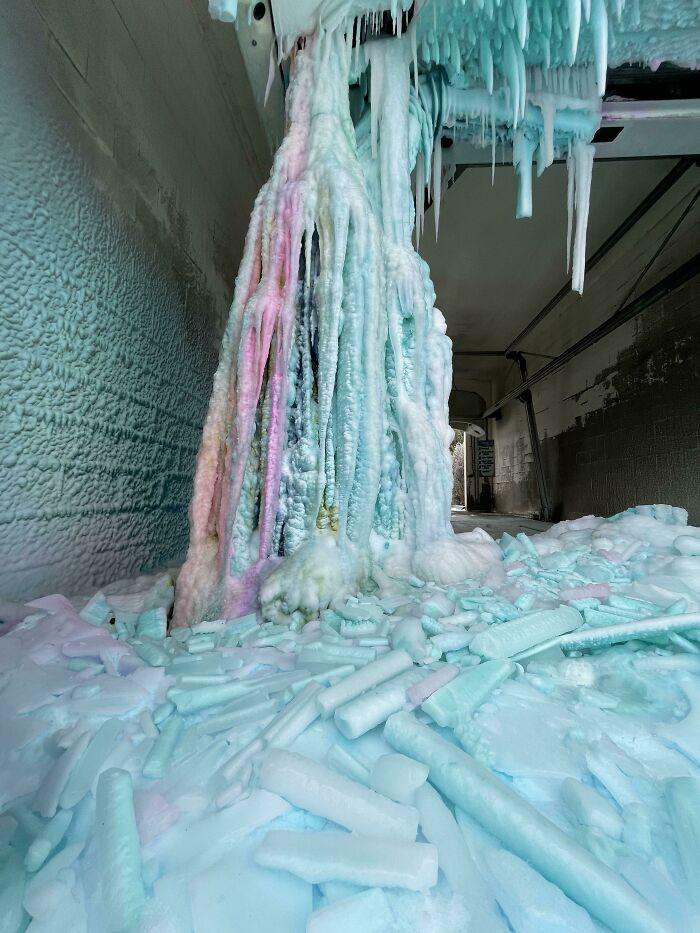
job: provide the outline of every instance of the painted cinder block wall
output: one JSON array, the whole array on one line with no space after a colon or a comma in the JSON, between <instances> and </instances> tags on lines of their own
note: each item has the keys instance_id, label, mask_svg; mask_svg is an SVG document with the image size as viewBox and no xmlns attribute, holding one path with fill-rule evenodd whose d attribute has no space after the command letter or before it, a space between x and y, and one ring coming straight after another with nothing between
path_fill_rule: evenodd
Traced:
<instances>
[{"instance_id":1,"label":"painted cinder block wall","mask_svg":"<svg viewBox=\"0 0 700 933\"><path fill-rule=\"evenodd\" d=\"M700 525L700 281L695 279L662 300L569 363L563 370L532 388L542 451L556 521L588 514L609 515L639 503L665 502L688 509L691 521ZM588 278L583 298L569 297L545 325L527 338L527 348L554 356L603 321L614 311L688 202L700 180L700 168L693 168ZM490 422L497 449L495 496L497 510L532 516L540 510L524 407L517 400L504 408L500 419ZM700 202L696 204L636 291L637 296L693 255L700 245ZM499 395L514 385L513 378L497 387ZM543 361L531 361L532 372Z\"/></svg>"},{"instance_id":2,"label":"painted cinder block wall","mask_svg":"<svg viewBox=\"0 0 700 933\"><path fill-rule=\"evenodd\" d=\"M0 10L0 516L0 597L21 600L57 591L69 594L182 559L187 543L187 515L195 458L248 215L269 160L266 141L254 132L253 106L234 42L207 19L206 0L135 3L116 0L5 0Z\"/></svg>"}]
</instances>

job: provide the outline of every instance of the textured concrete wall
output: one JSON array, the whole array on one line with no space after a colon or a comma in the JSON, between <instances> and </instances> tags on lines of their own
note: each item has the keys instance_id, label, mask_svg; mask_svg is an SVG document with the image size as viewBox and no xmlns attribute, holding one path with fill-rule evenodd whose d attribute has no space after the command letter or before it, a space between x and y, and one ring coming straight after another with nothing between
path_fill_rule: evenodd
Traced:
<instances>
[{"instance_id":1,"label":"textured concrete wall","mask_svg":"<svg viewBox=\"0 0 700 933\"><path fill-rule=\"evenodd\" d=\"M73 592L182 557L187 543L187 509L198 442L247 218L268 157L263 135L252 132L252 105L236 82L237 52L232 33L212 32L204 0L132 3L127 0L4 0L0 12L0 511L0 595L20 599L53 591Z\"/></svg>"},{"instance_id":2,"label":"textured concrete wall","mask_svg":"<svg viewBox=\"0 0 700 933\"><path fill-rule=\"evenodd\" d=\"M556 520L588 514L610 514L639 503L667 502L688 509L695 523L700 520L700 284L696 280L664 299L573 360L558 373L533 388L542 451ZM584 298L573 298L528 339L527 347L554 356L613 313L690 199L698 182L698 168L691 171L588 279ZM497 450L496 507L500 511L533 516L540 508L523 405L515 400L503 409L501 420L491 422ZM700 209L697 202L634 294L640 294L691 256L700 244ZM499 394L516 384L513 369L499 386ZM530 372L535 370L545 361L530 359Z\"/></svg>"}]
</instances>

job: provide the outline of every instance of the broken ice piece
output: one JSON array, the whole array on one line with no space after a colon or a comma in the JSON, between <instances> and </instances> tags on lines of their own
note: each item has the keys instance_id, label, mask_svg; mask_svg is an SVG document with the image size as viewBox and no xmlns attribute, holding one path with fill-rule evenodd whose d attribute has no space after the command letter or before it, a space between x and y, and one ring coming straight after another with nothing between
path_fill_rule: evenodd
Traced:
<instances>
[{"instance_id":1,"label":"broken ice piece","mask_svg":"<svg viewBox=\"0 0 700 933\"><path fill-rule=\"evenodd\" d=\"M351 674L335 685L320 692L317 697L317 701L322 717L329 718L337 708L359 696L366 691L412 667L413 662L410 656L403 650L396 650L388 653Z\"/></svg>"},{"instance_id":2,"label":"broken ice piece","mask_svg":"<svg viewBox=\"0 0 700 933\"><path fill-rule=\"evenodd\" d=\"M274 748L265 758L260 767L259 786L281 796L295 806L316 814L361 835L383 837L413 841L417 833L418 815L415 809L395 802L369 788L345 777L302 755Z\"/></svg>"},{"instance_id":3,"label":"broken ice piece","mask_svg":"<svg viewBox=\"0 0 700 933\"><path fill-rule=\"evenodd\" d=\"M159 778L162 774L176 747L183 729L183 722L179 715L173 715L166 720L147 757L143 767L143 776L149 778Z\"/></svg>"},{"instance_id":4,"label":"broken ice piece","mask_svg":"<svg viewBox=\"0 0 700 933\"><path fill-rule=\"evenodd\" d=\"M167 633L167 612L163 606L145 610L138 616L135 626L135 633L137 637L145 636L157 640L165 640Z\"/></svg>"},{"instance_id":5,"label":"broken ice piece","mask_svg":"<svg viewBox=\"0 0 700 933\"><path fill-rule=\"evenodd\" d=\"M137 928L145 903L145 893L141 870L141 853L134 809L131 775L124 770L113 768L102 773L98 781L96 799L95 827L102 898L105 909L105 916L110 933L130 933Z\"/></svg>"},{"instance_id":6,"label":"broken ice piece","mask_svg":"<svg viewBox=\"0 0 700 933\"><path fill-rule=\"evenodd\" d=\"M665 792L676 841L687 883L688 893L695 903L700 907L700 780L688 777L671 778L665 782Z\"/></svg>"},{"instance_id":7,"label":"broken ice piece","mask_svg":"<svg viewBox=\"0 0 700 933\"><path fill-rule=\"evenodd\" d=\"M438 725L454 727L471 716L485 701L495 689L515 672L516 664L509 660L493 660L484 662L463 672L435 692L420 706Z\"/></svg>"},{"instance_id":8,"label":"broken ice piece","mask_svg":"<svg viewBox=\"0 0 700 933\"><path fill-rule=\"evenodd\" d=\"M58 807L59 799L77 763L81 759L90 740L90 733L85 733L76 738L73 742L54 763L51 767L35 795L32 802L32 808L44 817L49 818L54 816Z\"/></svg>"},{"instance_id":9,"label":"broken ice piece","mask_svg":"<svg viewBox=\"0 0 700 933\"><path fill-rule=\"evenodd\" d=\"M611 870L563 832L502 780L478 762L404 711L389 718L384 731L385 737L395 749L430 765L430 782L448 798L506 846L593 915L618 933L670 933L670 928L653 907Z\"/></svg>"},{"instance_id":10,"label":"broken ice piece","mask_svg":"<svg viewBox=\"0 0 700 933\"><path fill-rule=\"evenodd\" d=\"M98 592L92 597L79 613L81 619L95 626L103 625L114 613L107 599L102 592Z\"/></svg>"},{"instance_id":11,"label":"broken ice piece","mask_svg":"<svg viewBox=\"0 0 700 933\"><path fill-rule=\"evenodd\" d=\"M556 609L534 611L498 625L492 625L486 630L477 634L470 644L470 651L489 659L509 658L536 645L580 627L584 621L581 613L569 606L561 606Z\"/></svg>"},{"instance_id":12,"label":"broken ice piece","mask_svg":"<svg viewBox=\"0 0 700 933\"><path fill-rule=\"evenodd\" d=\"M407 690L407 700L410 707L414 707L419 705L436 691L455 678L459 674L460 669L456 664L442 663L440 666L433 670L416 684Z\"/></svg>"},{"instance_id":13,"label":"broken ice piece","mask_svg":"<svg viewBox=\"0 0 700 933\"><path fill-rule=\"evenodd\" d=\"M30 845L25 856L24 866L28 872L37 872L62 841L73 817L73 811L61 810L46 824L36 836Z\"/></svg>"},{"instance_id":14,"label":"broken ice piece","mask_svg":"<svg viewBox=\"0 0 700 933\"><path fill-rule=\"evenodd\" d=\"M613 644L693 630L700 629L700 611L671 616L667 615L636 621L564 634L556 641L563 650L589 650Z\"/></svg>"},{"instance_id":15,"label":"broken ice piece","mask_svg":"<svg viewBox=\"0 0 700 933\"><path fill-rule=\"evenodd\" d=\"M386 894L379 888L372 888L347 898L342 899L313 913L307 922L306 933L337 933L341 930L345 933L386 933L394 927L394 919Z\"/></svg>"},{"instance_id":16,"label":"broken ice piece","mask_svg":"<svg viewBox=\"0 0 700 933\"><path fill-rule=\"evenodd\" d=\"M185 715L191 714L213 706L220 705L248 693L249 687L240 681L221 684L191 688L182 687L172 688L168 691L167 698L174 703L179 713Z\"/></svg>"},{"instance_id":17,"label":"broken ice piece","mask_svg":"<svg viewBox=\"0 0 700 933\"><path fill-rule=\"evenodd\" d=\"M567 778L562 782L561 792L562 800L569 811L578 823L599 829L615 840L622 836L623 821L615 806L592 787L582 783L572 778Z\"/></svg>"},{"instance_id":18,"label":"broken ice piece","mask_svg":"<svg viewBox=\"0 0 700 933\"><path fill-rule=\"evenodd\" d=\"M430 844L411 842L398 842L359 836L339 831L303 832L274 830L267 833L254 855L256 863L264 867L286 870L311 883L317 884L328 881L342 881L368 887L398 887L421 892L437 884L438 861L436 848Z\"/></svg>"},{"instance_id":19,"label":"broken ice piece","mask_svg":"<svg viewBox=\"0 0 700 933\"><path fill-rule=\"evenodd\" d=\"M391 753L379 756L373 764L369 778L370 786L379 793L399 803L412 805L416 791L424 784L428 777L428 767L422 763L397 753Z\"/></svg>"},{"instance_id":20,"label":"broken ice piece","mask_svg":"<svg viewBox=\"0 0 700 933\"><path fill-rule=\"evenodd\" d=\"M115 746L123 731L123 724L117 719L107 719L100 727L90 741L79 760L74 766L70 775L60 796L60 806L64 809L72 808L87 794Z\"/></svg>"},{"instance_id":21,"label":"broken ice piece","mask_svg":"<svg viewBox=\"0 0 700 933\"><path fill-rule=\"evenodd\" d=\"M408 670L337 709L334 715L335 724L341 733L348 739L356 739L382 723L393 713L405 708L407 704L406 694L408 690L424 677L422 669L412 666Z\"/></svg>"},{"instance_id":22,"label":"broken ice piece","mask_svg":"<svg viewBox=\"0 0 700 933\"><path fill-rule=\"evenodd\" d=\"M325 761L332 769L354 781L367 785L369 784L370 770L360 761L353 755L344 748L338 744L333 744L329 749L326 755Z\"/></svg>"}]
</instances>

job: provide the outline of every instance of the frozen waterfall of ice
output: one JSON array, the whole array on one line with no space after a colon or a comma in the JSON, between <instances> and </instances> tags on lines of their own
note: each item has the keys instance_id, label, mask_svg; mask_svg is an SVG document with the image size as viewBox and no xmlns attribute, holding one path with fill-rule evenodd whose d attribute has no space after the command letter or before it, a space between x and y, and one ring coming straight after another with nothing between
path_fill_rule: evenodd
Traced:
<instances>
[{"instance_id":1,"label":"frozen waterfall of ice","mask_svg":"<svg viewBox=\"0 0 700 933\"><path fill-rule=\"evenodd\" d=\"M442 583L454 582L495 565L488 540L454 538L449 523L451 480L447 402L451 381L450 345L426 267L414 249L423 227L424 188L433 197L436 231L444 177L441 140L445 133L486 146L511 145L519 186L517 215L526 218L533 210L532 167L540 174L556 157L568 161L568 243L574 289L583 289L586 232L594 153L590 141L600 121L607 62L623 60L640 49L640 28L649 41L644 60L661 54L692 61L699 0L673 7L641 0L611 4L603 0L481 0L471 3L438 0L416 7L412 19L394 3L391 8L394 34L387 36L381 11L362 12L353 4L318 4L309 36L282 35L279 53L291 57L286 135L254 207L199 454L190 517L190 548L178 585L174 624L184 625L213 614L240 614L260 604L268 621L294 618L301 624L337 597L413 574ZM366 92L367 104L355 127L350 116L348 85L355 82ZM233 6L217 3L216 16L231 18Z\"/></svg>"}]
</instances>

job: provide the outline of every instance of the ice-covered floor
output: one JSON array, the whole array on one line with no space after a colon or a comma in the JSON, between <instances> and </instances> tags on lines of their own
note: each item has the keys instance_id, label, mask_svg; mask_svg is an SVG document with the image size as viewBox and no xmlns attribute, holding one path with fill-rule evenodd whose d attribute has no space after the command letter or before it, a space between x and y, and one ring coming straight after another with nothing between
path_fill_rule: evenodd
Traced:
<instances>
[{"instance_id":1,"label":"ice-covered floor","mask_svg":"<svg viewBox=\"0 0 700 933\"><path fill-rule=\"evenodd\" d=\"M113 588L76 607L60 596L36 601L36 612L1 637L0 930L39 933L286 931L529 931L692 931L700 928L700 529L686 527L683 510L652 505L607 520L587 518L555 525L542 534L501 538L503 562L488 578L443 589L415 578L339 604L299 631L246 619L209 621L165 637L166 615L173 599L170 577L152 578L120 596Z\"/></svg>"},{"instance_id":2,"label":"ice-covered floor","mask_svg":"<svg viewBox=\"0 0 700 933\"><path fill-rule=\"evenodd\" d=\"M529 536L546 531L552 524L545 522L520 516L491 512L465 511L459 508L453 508L451 515L451 524L456 533L460 533L473 531L477 527L481 528L497 540L506 533L514 537L521 531Z\"/></svg>"}]
</instances>

